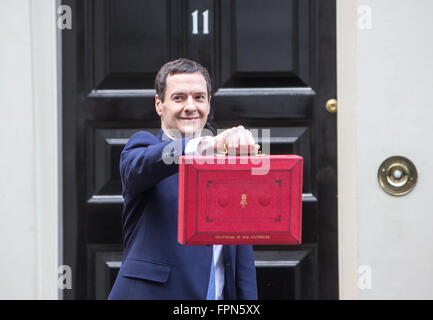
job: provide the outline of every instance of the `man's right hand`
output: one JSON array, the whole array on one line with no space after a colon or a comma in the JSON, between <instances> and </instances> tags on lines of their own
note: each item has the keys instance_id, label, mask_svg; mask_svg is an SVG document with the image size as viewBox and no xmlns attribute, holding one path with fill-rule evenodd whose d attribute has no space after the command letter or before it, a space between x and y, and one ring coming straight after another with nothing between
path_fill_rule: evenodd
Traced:
<instances>
[{"instance_id":1,"label":"man's right hand","mask_svg":"<svg viewBox=\"0 0 433 320\"><path fill-rule=\"evenodd\" d=\"M245 129L243 126L238 126L224 131L214 137L208 136L203 139L198 146L198 150L199 154L206 154L223 153L227 150L230 155L241 154L257 154L261 146L256 143L253 136L250 130Z\"/></svg>"}]
</instances>

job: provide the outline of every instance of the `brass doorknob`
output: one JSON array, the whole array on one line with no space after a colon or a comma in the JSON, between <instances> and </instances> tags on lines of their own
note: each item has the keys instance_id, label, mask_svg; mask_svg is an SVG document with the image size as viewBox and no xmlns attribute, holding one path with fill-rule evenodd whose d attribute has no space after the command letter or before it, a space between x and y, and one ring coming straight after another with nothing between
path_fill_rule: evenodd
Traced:
<instances>
[{"instance_id":1,"label":"brass doorknob","mask_svg":"<svg viewBox=\"0 0 433 320\"><path fill-rule=\"evenodd\" d=\"M326 104L326 110L330 113L336 113L338 108L338 101L335 99L329 99Z\"/></svg>"},{"instance_id":2,"label":"brass doorknob","mask_svg":"<svg viewBox=\"0 0 433 320\"><path fill-rule=\"evenodd\" d=\"M401 196L406 194L413 190L417 182L418 175L417 170L415 166L409 159L399 156L396 156L389 158L382 163L378 171L378 177L379 183L383 190L389 194L395 196Z\"/></svg>"}]
</instances>

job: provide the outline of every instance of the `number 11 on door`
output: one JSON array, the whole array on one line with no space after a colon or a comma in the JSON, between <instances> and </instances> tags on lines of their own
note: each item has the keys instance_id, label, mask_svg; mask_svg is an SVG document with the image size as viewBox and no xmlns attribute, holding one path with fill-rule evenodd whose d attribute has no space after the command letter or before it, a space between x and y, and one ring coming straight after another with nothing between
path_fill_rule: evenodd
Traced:
<instances>
[{"instance_id":1,"label":"number 11 on door","mask_svg":"<svg viewBox=\"0 0 433 320\"><path fill-rule=\"evenodd\" d=\"M192 17L192 34L199 34L198 27L198 15L199 11L197 10L195 10L195 11L191 13ZM209 34L209 10L207 10L202 13L203 19L203 30L202 34Z\"/></svg>"}]
</instances>

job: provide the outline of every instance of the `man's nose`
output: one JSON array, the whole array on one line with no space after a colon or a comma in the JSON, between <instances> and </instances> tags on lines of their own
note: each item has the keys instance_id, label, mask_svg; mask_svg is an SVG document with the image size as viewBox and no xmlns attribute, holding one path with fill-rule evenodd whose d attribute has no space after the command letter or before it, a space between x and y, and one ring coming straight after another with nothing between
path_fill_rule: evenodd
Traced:
<instances>
[{"instance_id":1,"label":"man's nose","mask_svg":"<svg viewBox=\"0 0 433 320\"><path fill-rule=\"evenodd\" d=\"M187 101L186 99L185 110L188 111L192 112L196 111L196 107L194 101L192 97L188 97Z\"/></svg>"}]
</instances>

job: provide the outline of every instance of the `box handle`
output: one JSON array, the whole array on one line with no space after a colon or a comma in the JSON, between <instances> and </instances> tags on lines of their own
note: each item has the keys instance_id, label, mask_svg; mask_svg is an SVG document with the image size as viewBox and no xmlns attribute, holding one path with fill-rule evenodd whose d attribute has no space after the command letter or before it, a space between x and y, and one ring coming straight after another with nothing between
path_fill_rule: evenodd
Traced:
<instances>
[{"instance_id":1,"label":"box handle","mask_svg":"<svg viewBox=\"0 0 433 320\"><path fill-rule=\"evenodd\" d=\"M218 151L216 154L216 156L226 156L228 153L228 149L226 144L224 144L224 152ZM255 152L255 156L264 156L267 154L262 153L261 150L257 150L259 151L256 153Z\"/></svg>"}]
</instances>

